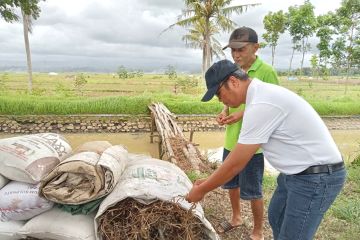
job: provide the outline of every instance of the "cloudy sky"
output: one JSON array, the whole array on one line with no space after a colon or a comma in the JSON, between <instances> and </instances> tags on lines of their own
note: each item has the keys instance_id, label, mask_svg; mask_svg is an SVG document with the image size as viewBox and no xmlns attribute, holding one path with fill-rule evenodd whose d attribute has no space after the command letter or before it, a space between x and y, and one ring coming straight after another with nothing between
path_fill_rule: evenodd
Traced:
<instances>
[{"instance_id":1,"label":"cloudy sky","mask_svg":"<svg viewBox=\"0 0 360 240\"><path fill-rule=\"evenodd\" d=\"M113 72L121 65L133 69L140 69L146 72L161 72L169 65L175 66L178 71L191 72L200 72L202 50L186 48L181 38L186 31L178 26L162 34L159 34L176 20L184 6L183 0L55 0L48 0L41 3L41 16L33 25L33 33L30 37L30 41L34 71L84 71ZM22 24L18 23L9 24L0 18L0 71L9 70L17 71L26 70L26 61L23 36ZM261 3L260 6L249 8L246 13L239 15L232 15L232 19L240 26L249 26L256 30L261 40L261 35L265 32L262 22L263 18L270 11L287 10L289 6L304 4L302 0L234 0L233 4ZM291 53L291 38L285 33L280 38L275 59L275 68L287 70ZM325 5L323 0L311 0L317 15L332 11L340 7L341 0L328 0ZM269 47L259 51L258 55L266 61L271 63L271 51ZM312 38L312 52L306 56L304 65L308 67L311 54L316 53L316 38ZM223 33L217 37L225 46L230 33ZM294 58L293 66L298 68L301 59L299 54ZM226 50L227 59L231 59L230 51Z\"/></svg>"}]
</instances>

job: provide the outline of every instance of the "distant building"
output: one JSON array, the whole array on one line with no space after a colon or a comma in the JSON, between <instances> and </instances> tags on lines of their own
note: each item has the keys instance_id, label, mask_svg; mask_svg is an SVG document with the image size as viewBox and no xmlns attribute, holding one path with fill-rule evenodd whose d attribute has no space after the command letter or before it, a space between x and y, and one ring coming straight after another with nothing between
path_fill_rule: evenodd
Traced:
<instances>
[{"instance_id":1,"label":"distant building","mask_svg":"<svg viewBox=\"0 0 360 240\"><path fill-rule=\"evenodd\" d=\"M49 72L48 75L51 76L57 76L59 74L55 72Z\"/></svg>"}]
</instances>

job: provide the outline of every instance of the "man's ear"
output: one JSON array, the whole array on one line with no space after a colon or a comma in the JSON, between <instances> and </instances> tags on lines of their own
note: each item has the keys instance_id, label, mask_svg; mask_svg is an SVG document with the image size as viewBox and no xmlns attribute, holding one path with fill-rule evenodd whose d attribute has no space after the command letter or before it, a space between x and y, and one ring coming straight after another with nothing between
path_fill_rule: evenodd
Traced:
<instances>
[{"instance_id":1,"label":"man's ear","mask_svg":"<svg viewBox=\"0 0 360 240\"><path fill-rule=\"evenodd\" d=\"M253 46L254 52L255 54L260 47L260 44L258 43L254 43Z\"/></svg>"},{"instance_id":2,"label":"man's ear","mask_svg":"<svg viewBox=\"0 0 360 240\"><path fill-rule=\"evenodd\" d=\"M239 82L239 81L236 77L232 76L229 77L229 82L231 86L236 86L234 87L238 86Z\"/></svg>"}]
</instances>

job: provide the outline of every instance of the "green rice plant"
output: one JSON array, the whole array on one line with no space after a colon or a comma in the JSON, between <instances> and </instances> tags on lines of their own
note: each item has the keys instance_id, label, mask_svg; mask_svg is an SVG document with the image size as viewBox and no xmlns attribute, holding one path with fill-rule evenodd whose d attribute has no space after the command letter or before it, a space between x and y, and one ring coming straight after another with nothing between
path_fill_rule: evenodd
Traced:
<instances>
[{"instance_id":1,"label":"green rice plant","mask_svg":"<svg viewBox=\"0 0 360 240\"><path fill-rule=\"evenodd\" d=\"M320 115L359 115L360 113L360 102L332 102L324 101L318 102L320 101L312 102L311 101L309 102Z\"/></svg>"},{"instance_id":2,"label":"green rice plant","mask_svg":"<svg viewBox=\"0 0 360 240\"><path fill-rule=\"evenodd\" d=\"M35 96L42 96L46 95L47 90L45 88L41 88L37 87L38 88L34 88L33 87L32 92L31 94Z\"/></svg>"},{"instance_id":3,"label":"green rice plant","mask_svg":"<svg viewBox=\"0 0 360 240\"><path fill-rule=\"evenodd\" d=\"M0 96L0 114L7 114L21 115L32 114L60 114L58 115L74 114L143 114L147 113L147 106L151 101L151 99L140 97L110 97L95 99L89 99L77 97L78 98L36 97L29 96L17 97L6 97Z\"/></svg>"}]
</instances>

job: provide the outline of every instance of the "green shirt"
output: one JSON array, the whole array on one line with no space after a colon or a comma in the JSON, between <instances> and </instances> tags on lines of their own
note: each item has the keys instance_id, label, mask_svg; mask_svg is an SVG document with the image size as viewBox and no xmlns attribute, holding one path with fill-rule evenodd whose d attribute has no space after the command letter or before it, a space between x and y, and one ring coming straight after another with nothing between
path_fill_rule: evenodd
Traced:
<instances>
[{"instance_id":1,"label":"green shirt","mask_svg":"<svg viewBox=\"0 0 360 240\"><path fill-rule=\"evenodd\" d=\"M262 81L268 83L279 84L276 72L275 71L272 66L269 65L264 62L257 56L255 62L251 66L247 73L250 78L257 78ZM236 146L240 132L242 124L242 120L227 126L226 128L224 148L230 151ZM245 107L245 103L236 108L229 108L229 114L239 111L244 111ZM257 151L260 152L262 151Z\"/></svg>"}]
</instances>

